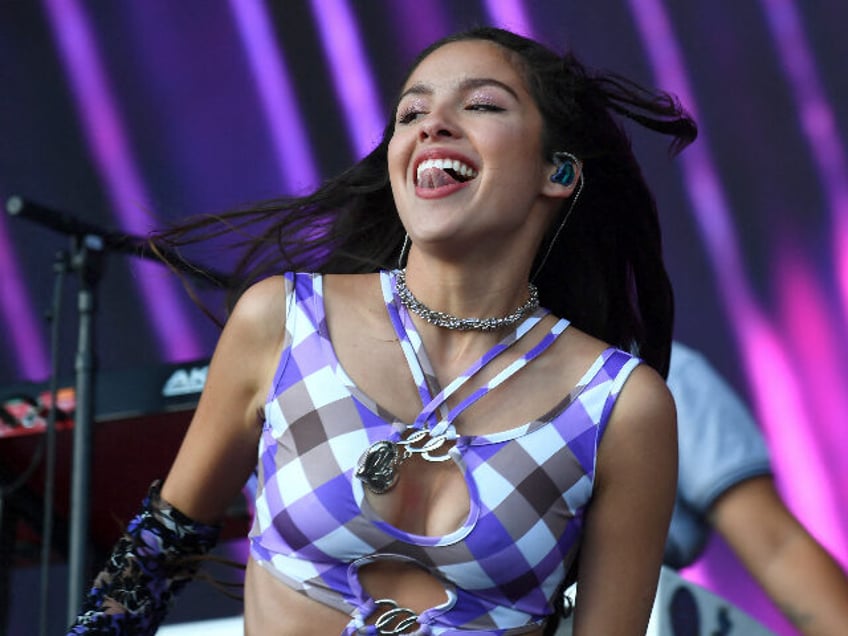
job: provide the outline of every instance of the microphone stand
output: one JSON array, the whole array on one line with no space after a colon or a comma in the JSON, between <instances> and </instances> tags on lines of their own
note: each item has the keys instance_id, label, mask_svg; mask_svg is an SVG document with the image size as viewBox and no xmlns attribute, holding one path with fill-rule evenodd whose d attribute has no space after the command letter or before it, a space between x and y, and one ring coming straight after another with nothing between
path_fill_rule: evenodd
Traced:
<instances>
[{"instance_id":1,"label":"microphone stand","mask_svg":"<svg viewBox=\"0 0 848 636\"><path fill-rule=\"evenodd\" d=\"M107 249L161 262L160 257L152 252L143 238L107 230L80 220L70 214L49 208L13 195L6 200L6 213L34 222L71 237L71 253L68 261L69 269L78 275L79 283L77 306L79 319L77 348L75 360L76 403L73 438L73 452L70 517L69 527L68 624L76 619L88 582L87 557L90 511L91 452L95 409L94 402L96 375L95 332L98 284L102 276L104 256ZM175 268L221 287L229 286L229 277L210 270L203 270L166 250L161 252Z\"/></svg>"},{"instance_id":2,"label":"microphone stand","mask_svg":"<svg viewBox=\"0 0 848 636\"><path fill-rule=\"evenodd\" d=\"M75 361L76 403L74 422L70 520L69 528L68 621L69 625L76 617L88 583L87 554L90 514L90 482L92 437L94 418L94 394L96 368L95 351L95 322L97 306L97 287L102 275L104 248L102 237L92 234L72 236L72 250L70 256L70 270L78 274L79 286L77 296L78 322L78 337Z\"/></svg>"}]
</instances>

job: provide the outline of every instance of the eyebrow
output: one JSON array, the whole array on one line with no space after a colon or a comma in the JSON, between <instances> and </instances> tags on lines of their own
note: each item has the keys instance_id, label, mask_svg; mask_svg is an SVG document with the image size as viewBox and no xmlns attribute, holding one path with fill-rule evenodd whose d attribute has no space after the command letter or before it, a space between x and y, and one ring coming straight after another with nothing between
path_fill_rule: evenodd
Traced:
<instances>
[{"instance_id":1,"label":"eyebrow","mask_svg":"<svg viewBox=\"0 0 848 636\"><path fill-rule=\"evenodd\" d=\"M510 94L518 101L520 101L517 93L512 87L505 83L493 78L469 78L460 82L458 88L460 92L464 92L481 87L490 86L494 86L499 88ZM398 97L398 103L408 95L430 95L434 92L431 86L422 83L418 83L413 85L406 90Z\"/></svg>"}]
</instances>

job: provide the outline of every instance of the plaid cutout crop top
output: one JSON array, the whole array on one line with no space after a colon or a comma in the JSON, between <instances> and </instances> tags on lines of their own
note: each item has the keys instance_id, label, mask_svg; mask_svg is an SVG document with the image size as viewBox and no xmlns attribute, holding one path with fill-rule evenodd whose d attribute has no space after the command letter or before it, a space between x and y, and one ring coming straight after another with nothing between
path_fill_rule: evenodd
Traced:
<instances>
[{"instance_id":1,"label":"plaid cutout crop top","mask_svg":"<svg viewBox=\"0 0 848 636\"><path fill-rule=\"evenodd\" d=\"M415 425L399 421L358 389L340 366L328 337L323 306L323 278L316 274L286 274L286 342L265 410L265 421L260 441L255 516L249 536L251 557L290 588L353 617L343 634L380 634L379 628L365 623L371 615L383 611L358 582L357 570L378 559L393 559L420 566L445 586L447 601L412 617L414 627L402 633L512 636L542 625L553 610L552 600L575 558L580 543L586 507L592 495L597 449L618 393L639 359L612 347L601 354L569 395L544 417L489 436L457 436L450 423L455 415L430 395L430 387L438 386L412 321L395 294L393 272L381 272L384 300L425 406ZM467 480L471 511L461 527L445 536L412 535L381 520L369 505L362 482L354 476L361 455L375 441L400 438L405 430L423 425L442 428L454 443L449 455ZM467 373L469 377L549 313L540 309L521 324ZM506 371L516 372L563 332L569 323L560 319L539 345ZM501 373L472 398L476 399L500 380Z\"/></svg>"}]
</instances>

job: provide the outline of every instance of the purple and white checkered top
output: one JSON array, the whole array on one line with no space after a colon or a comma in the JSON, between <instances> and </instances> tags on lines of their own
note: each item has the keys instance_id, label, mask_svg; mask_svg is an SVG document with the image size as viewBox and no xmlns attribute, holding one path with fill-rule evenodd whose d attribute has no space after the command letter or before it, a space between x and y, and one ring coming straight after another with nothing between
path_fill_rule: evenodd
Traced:
<instances>
[{"instance_id":1,"label":"purple and white checkered top","mask_svg":"<svg viewBox=\"0 0 848 636\"><path fill-rule=\"evenodd\" d=\"M576 556L593 487L598 446L621 387L640 360L613 347L601 353L568 396L543 417L491 435L458 435L451 422L461 411L540 354L569 324L561 318L537 345L450 411L445 405L446 398L488 362L519 339L550 312L540 308L454 382L432 396L431 387L439 388L413 323L395 293L394 272L380 272L386 306L425 407L413 425L399 420L359 390L336 359L325 321L321 274L286 274L286 341L267 404L259 451L255 518L249 534L251 557L289 587L353 617L343 634L391 634L365 621L384 604L371 599L358 580L357 570L376 560L391 559L420 566L445 586L447 602L411 616L415 630L394 633L516 635L540 626L553 611L552 600ZM398 441L412 428L426 428L446 435L454 444L448 453L466 480L470 499L470 513L461 527L445 536L421 536L403 531L382 520L370 506L361 481L354 476L361 455L376 440Z\"/></svg>"}]
</instances>

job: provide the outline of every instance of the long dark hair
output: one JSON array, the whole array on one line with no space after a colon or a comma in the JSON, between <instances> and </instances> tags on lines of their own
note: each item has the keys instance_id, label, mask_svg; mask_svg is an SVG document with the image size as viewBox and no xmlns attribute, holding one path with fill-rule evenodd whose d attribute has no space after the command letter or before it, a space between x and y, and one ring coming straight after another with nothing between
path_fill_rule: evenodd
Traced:
<instances>
[{"instance_id":1,"label":"long dark hair","mask_svg":"<svg viewBox=\"0 0 848 636\"><path fill-rule=\"evenodd\" d=\"M696 125L671 95L646 89L616 74L591 72L570 53L561 56L537 42L498 28L482 27L449 36L430 45L415 60L409 73L431 52L451 42L474 40L490 41L505 50L523 76L544 120L543 149L548 159L556 151L568 151L582 160L586 186L535 279L542 303L558 315L569 318L575 326L611 344L637 353L662 374L667 374L673 318L673 294L662 260L661 236L656 206L620 121L621 116L673 138L670 149L674 155L696 137ZM387 148L394 131L394 111L379 145L364 158L306 196L275 199L220 215L200 217L152 236L152 244L178 253L181 246L225 236L242 252L230 278L235 296L260 278L286 270L307 270L325 273L365 273L396 266L404 234L392 196L388 177ZM538 252L547 253L559 219ZM560 215L564 215L571 201L564 201Z\"/></svg>"}]
</instances>

